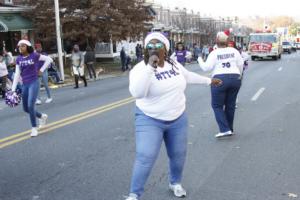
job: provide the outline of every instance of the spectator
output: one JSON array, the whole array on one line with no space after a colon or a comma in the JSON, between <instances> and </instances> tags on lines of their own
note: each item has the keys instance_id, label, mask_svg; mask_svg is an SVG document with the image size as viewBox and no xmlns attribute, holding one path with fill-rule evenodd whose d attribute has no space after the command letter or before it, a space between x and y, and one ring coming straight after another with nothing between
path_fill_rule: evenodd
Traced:
<instances>
[{"instance_id":1,"label":"spectator","mask_svg":"<svg viewBox=\"0 0 300 200\"><path fill-rule=\"evenodd\" d=\"M0 72L1 88L1 92L2 98L5 98L6 88L7 80L8 72L7 67L4 56L2 55L5 53L1 52L0 53Z\"/></svg>"},{"instance_id":2,"label":"spectator","mask_svg":"<svg viewBox=\"0 0 300 200\"><path fill-rule=\"evenodd\" d=\"M128 68L128 64L127 66L128 60L126 59L128 59L126 54L125 49L123 46L122 49L120 53L121 64L122 66L122 71L125 72Z\"/></svg>"},{"instance_id":3,"label":"spectator","mask_svg":"<svg viewBox=\"0 0 300 200\"><path fill-rule=\"evenodd\" d=\"M141 44L137 44L136 48L136 52L137 62L140 62L143 58L143 54L142 50L143 52Z\"/></svg>"},{"instance_id":4,"label":"spectator","mask_svg":"<svg viewBox=\"0 0 300 200\"><path fill-rule=\"evenodd\" d=\"M2 55L8 70L8 77L12 82L13 78L13 74L15 69L14 68L15 64L14 59L11 52L9 52L5 50L3 50L3 54L0 55Z\"/></svg>"},{"instance_id":5,"label":"spectator","mask_svg":"<svg viewBox=\"0 0 300 200\"><path fill-rule=\"evenodd\" d=\"M72 68L75 79L75 85L74 89L80 88L79 87L79 76L84 82L84 86L87 87L87 82L84 73L84 56L82 52L80 50L78 45L76 43L73 48L71 59L72 59Z\"/></svg>"},{"instance_id":6,"label":"spectator","mask_svg":"<svg viewBox=\"0 0 300 200\"><path fill-rule=\"evenodd\" d=\"M94 64L95 62L95 53L89 45L86 49L86 53L84 59L86 65L88 70L90 79L94 78L93 79L95 80L97 76L96 75Z\"/></svg>"},{"instance_id":7,"label":"spectator","mask_svg":"<svg viewBox=\"0 0 300 200\"><path fill-rule=\"evenodd\" d=\"M195 43L194 50L194 60L197 60L201 53L201 51L200 47L196 44Z\"/></svg>"},{"instance_id":8,"label":"spectator","mask_svg":"<svg viewBox=\"0 0 300 200\"><path fill-rule=\"evenodd\" d=\"M48 70L49 64L46 69L43 72L41 78L41 82L42 82L47 94L47 98L45 102L46 103L51 103L53 99L52 99L48 82ZM38 54L45 55L47 56L47 53L45 52L43 52L42 45L40 43L36 43L38 44L35 44L35 49ZM42 102L40 96L40 88L41 84L39 84L39 93L38 97L36 101L37 106L38 105L42 104ZM39 61L38 63L38 67L39 69L44 65L44 61Z\"/></svg>"},{"instance_id":9,"label":"spectator","mask_svg":"<svg viewBox=\"0 0 300 200\"><path fill-rule=\"evenodd\" d=\"M59 75L58 71L56 67L55 62L52 62L49 67L48 70L49 77L54 77L55 79L55 83L62 83L62 81Z\"/></svg>"}]
</instances>

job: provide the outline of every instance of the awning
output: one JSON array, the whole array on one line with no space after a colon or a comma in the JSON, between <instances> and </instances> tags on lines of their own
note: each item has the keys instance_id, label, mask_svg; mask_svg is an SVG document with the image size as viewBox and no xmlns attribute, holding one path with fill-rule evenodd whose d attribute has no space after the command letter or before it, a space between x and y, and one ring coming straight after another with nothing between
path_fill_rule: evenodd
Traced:
<instances>
[{"instance_id":1,"label":"awning","mask_svg":"<svg viewBox=\"0 0 300 200\"><path fill-rule=\"evenodd\" d=\"M16 31L27 30L31 30L33 29L33 25L32 22L19 14L15 13L10 13L8 14L0 14L0 32Z\"/></svg>"}]
</instances>

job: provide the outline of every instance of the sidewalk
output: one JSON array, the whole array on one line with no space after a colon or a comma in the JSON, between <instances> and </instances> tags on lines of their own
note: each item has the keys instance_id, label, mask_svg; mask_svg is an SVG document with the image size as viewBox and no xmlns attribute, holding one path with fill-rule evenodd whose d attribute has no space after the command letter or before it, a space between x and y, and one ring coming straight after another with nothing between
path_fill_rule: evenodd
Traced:
<instances>
[{"instance_id":1,"label":"sidewalk","mask_svg":"<svg viewBox=\"0 0 300 200\"><path fill-rule=\"evenodd\" d=\"M86 78L87 78L87 82L90 82L97 81L109 78L119 77L128 75L128 71L124 72L123 72L120 70L119 72L101 73L97 75L99 76L95 79L90 79L88 74L85 74ZM49 86L51 89L55 89L70 86L75 84L74 81L74 76L71 76L67 74L66 76L65 74L65 79L64 83L60 84L53 84L49 82ZM79 83L82 83L82 80L79 80ZM44 90L43 86L41 89L42 90Z\"/></svg>"},{"instance_id":2,"label":"sidewalk","mask_svg":"<svg viewBox=\"0 0 300 200\"><path fill-rule=\"evenodd\" d=\"M121 70L121 66L119 66L119 63L112 63L111 65L107 63L100 63L100 62L95 64L95 69L97 77L96 79L90 79L89 76L87 69L85 69L85 76L88 82L90 82L102 80L104 79L117 77L129 75L128 74L129 71L124 72ZM74 76L71 76L68 68L66 66L65 73L65 78L64 83L60 84L54 84L50 82L49 83L49 87L52 89L60 88L70 86L75 84L74 81ZM79 80L79 84L80 83L83 81ZM45 88L41 88L42 91Z\"/></svg>"}]
</instances>

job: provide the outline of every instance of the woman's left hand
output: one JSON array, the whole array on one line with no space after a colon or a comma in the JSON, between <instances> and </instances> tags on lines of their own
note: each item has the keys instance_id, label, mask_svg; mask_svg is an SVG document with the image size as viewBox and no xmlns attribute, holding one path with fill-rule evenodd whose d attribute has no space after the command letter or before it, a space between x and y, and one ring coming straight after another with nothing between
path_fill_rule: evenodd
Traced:
<instances>
[{"instance_id":1,"label":"woman's left hand","mask_svg":"<svg viewBox=\"0 0 300 200\"><path fill-rule=\"evenodd\" d=\"M221 79L216 78L212 78L211 83L211 85L216 86L221 86L223 83Z\"/></svg>"},{"instance_id":2,"label":"woman's left hand","mask_svg":"<svg viewBox=\"0 0 300 200\"><path fill-rule=\"evenodd\" d=\"M43 73L44 72L38 71L38 76L41 77L42 77Z\"/></svg>"}]
</instances>

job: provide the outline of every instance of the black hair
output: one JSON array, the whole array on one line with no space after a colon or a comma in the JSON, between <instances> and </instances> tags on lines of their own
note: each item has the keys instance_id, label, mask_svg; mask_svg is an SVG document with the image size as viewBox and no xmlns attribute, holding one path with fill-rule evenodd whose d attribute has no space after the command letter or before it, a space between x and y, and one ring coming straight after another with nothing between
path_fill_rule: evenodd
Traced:
<instances>
[{"instance_id":1,"label":"black hair","mask_svg":"<svg viewBox=\"0 0 300 200\"><path fill-rule=\"evenodd\" d=\"M27 46L26 44L26 50L28 54L30 54L34 52L34 48L31 46ZM21 51L20 53L19 48L17 48L17 51L20 55L21 53Z\"/></svg>"},{"instance_id":2,"label":"black hair","mask_svg":"<svg viewBox=\"0 0 300 200\"><path fill-rule=\"evenodd\" d=\"M34 52L34 50L32 46L27 46L27 52L30 54Z\"/></svg>"},{"instance_id":3,"label":"black hair","mask_svg":"<svg viewBox=\"0 0 300 200\"><path fill-rule=\"evenodd\" d=\"M185 50L185 46L182 42L178 42L176 45L176 46L175 50L178 51L179 50L178 47L180 45L182 45L183 49L181 50Z\"/></svg>"}]
</instances>

